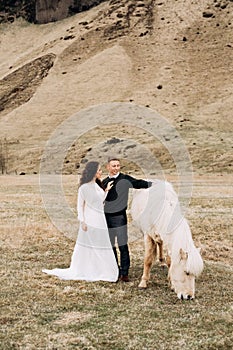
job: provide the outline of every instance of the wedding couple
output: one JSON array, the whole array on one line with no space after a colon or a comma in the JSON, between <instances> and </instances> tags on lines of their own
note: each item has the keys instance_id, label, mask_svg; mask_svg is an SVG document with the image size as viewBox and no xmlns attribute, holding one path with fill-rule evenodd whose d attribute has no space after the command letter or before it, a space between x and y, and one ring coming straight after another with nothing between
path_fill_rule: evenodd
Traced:
<instances>
[{"instance_id":1,"label":"wedding couple","mask_svg":"<svg viewBox=\"0 0 233 350\"><path fill-rule=\"evenodd\" d=\"M129 188L147 188L151 186L151 182L146 181L134 178L120 172L120 160L116 157L109 157L107 165L109 175L101 182L102 171L99 163L95 161L91 161L87 163L81 177L77 203L78 219L80 224L77 241L72 255L70 267L65 269L56 268L51 270L44 269L43 272L67 280L104 281L115 282L119 279L125 282L129 281L128 275L130 264L130 258L128 246L127 219L126 211L128 202ZM117 243L120 254L120 262L118 259L116 244Z\"/></svg>"}]
</instances>

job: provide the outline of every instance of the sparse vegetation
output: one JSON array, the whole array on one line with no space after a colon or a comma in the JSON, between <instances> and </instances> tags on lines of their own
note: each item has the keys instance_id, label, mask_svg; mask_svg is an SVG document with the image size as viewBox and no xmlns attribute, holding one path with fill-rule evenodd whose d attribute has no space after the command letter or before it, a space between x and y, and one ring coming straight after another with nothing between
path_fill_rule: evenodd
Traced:
<instances>
[{"instance_id":1,"label":"sparse vegetation","mask_svg":"<svg viewBox=\"0 0 233 350\"><path fill-rule=\"evenodd\" d=\"M0 0L0 9L1 15L0 17L2 21L14 22L15 19L19 17L23 17L25 19L30 22L33 22L35 19L35 8L36 0ZM5 16L2 15L5 13Z\"/></svg>"}]
</instances>

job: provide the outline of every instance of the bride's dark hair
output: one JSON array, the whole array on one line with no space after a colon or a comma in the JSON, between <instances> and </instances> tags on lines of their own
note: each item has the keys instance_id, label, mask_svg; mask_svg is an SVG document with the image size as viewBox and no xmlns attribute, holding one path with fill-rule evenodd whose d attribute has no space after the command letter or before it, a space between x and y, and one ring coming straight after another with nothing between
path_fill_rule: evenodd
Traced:
<instances>
[{"instance_id":1,"label":"bride's dark hair","mask_svg":"<svg viewBox=\"0 0 233 350\"><path fill-rule=\"evenodd\" d=\"M80 181L80 186L91 181L94 177L97 172L99 165L100 164L96 161L91 161L87 163L82 173ZM99 179L96 179L96 183L102 188L104 189L102 183Z\"/></svg>"}]
</instances>

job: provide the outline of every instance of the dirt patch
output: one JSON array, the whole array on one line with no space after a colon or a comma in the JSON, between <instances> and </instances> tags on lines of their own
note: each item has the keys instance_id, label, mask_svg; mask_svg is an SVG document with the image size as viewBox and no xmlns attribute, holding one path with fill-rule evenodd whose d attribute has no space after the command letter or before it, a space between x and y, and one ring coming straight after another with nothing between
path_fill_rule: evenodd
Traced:
<instances>
[{"instance_id":1,"label":"dirt patch","mask_svg":"<svg viewBox=\"0 0 233 350\"><path fill-rule=\"evenodd\" d=\"M87 320L93 316L92 314L88 314L79 312L76 312L72 311L74 312L69 312L64 314L58 319L54 321L54 324L58 325L62 325L62 326L74 323L79 323L87 321Z\"/></svg>"}]
</instances>

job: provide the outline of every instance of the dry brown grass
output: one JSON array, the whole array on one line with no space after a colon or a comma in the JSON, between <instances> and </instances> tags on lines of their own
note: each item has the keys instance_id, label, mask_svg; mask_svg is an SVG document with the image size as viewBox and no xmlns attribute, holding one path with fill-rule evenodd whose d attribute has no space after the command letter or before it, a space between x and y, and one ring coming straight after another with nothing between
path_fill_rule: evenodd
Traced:
<instances>
[{"instance_id":1,"label":"dry brown grass","mask_svg":"<svg viewBox=\"0 0 233 350\"><path fill-rule=\"evenodd\" d=\"M202 245L206 268L196 284L196 299L191 302L178 301L174 293L169 290L166 275L167 271L156 263L153 269L153 277L147 290L142 291L137 288L142 271L143 257L143 242L142 237L130 243L132 262L130 274L131 282L127 284L98 282L92 283L77 281L62 281L42 273L41 268L65 267L69 265L74 243L57 230L50 222L43 207L40 195L37 176L2 176L0 185L1 193L1 308L0 322L1 328L1 349L106 349L121 350L128 349L178 349L184 347L188 349L232 349L233 342L232 333L233 310L232 297L232 190L229 185L232 180L231 176L225 177L223 182L221 177L202 177L195 181L192 201L187 215L192 227L194 239L198 245ZM71 206L75 208L77 178L64 175L64 187Z\"/></svg>"}]
</instances>

